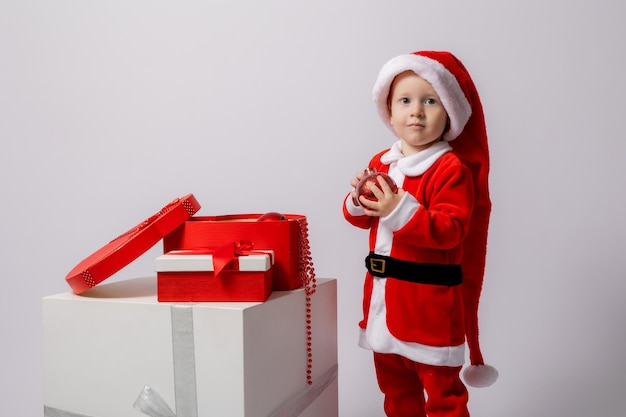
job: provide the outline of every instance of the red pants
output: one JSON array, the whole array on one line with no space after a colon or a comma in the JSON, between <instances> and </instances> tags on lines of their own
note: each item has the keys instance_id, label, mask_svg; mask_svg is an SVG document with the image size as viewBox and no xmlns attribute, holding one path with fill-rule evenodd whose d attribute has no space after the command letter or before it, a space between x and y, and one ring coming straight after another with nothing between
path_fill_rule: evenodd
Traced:
<instances>
[{"instance_id":1,"label":"red pants","mask_svg":"<svg viewBox=\"0 0 626 417\"><path fill-rule=\"evenodd\" d=\"M467 408L468 392L459 375L461 367L434 366L417 363L398 355L392 354L383 354L374 352L374 362L379 386L384 395L384 409L387 417L469 417L469 413Z\"/></svg>"}]
</instances>

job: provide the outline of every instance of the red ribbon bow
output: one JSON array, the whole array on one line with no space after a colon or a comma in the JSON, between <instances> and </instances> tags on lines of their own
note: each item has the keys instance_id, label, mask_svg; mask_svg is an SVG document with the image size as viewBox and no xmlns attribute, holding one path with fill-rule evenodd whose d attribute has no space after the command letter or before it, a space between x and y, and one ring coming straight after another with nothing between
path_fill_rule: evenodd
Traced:
<instances>
[{"instance_id":1,"label":"red ribbon bow","mask_svg":"<svg viewBox=\"0 0 626 417\"><path fill-rule=\"evenodd\" d=\"M235 261L238 256L243 256L257 254L271 255L272 254L264 251L256 251L252 250L254 245L250 240L241 240L236 242L230 242L222 246L215 249L211 248L195 248L187 250L179 250L175 252L179 254L183 253L194 254L211 254L212 256L214 275L216 276L228 266Z\"/></svg>"}]
</instances>

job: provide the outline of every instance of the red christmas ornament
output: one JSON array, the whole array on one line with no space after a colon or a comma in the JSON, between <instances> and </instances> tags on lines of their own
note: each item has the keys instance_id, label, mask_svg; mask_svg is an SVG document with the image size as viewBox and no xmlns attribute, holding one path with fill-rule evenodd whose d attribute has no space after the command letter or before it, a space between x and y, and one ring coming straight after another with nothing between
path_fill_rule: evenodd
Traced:
<instances>
[{"instance_id":1,"label":"red christmas ornament","mask_svg":"<svg viewBox=\"0 0 626 417\"><path fill-rule=\"evenodd\" d=\"M364 170L364 175L356 187L357 197L363 196L367 199L373 201L377 201L377 199L374 195L370 188L369 184L373 183L379 188L381 188L379 182L378 177L382 177L387 183L393 192L397 193L398 189L397 185L392 178L388 175L384 173L377 172L375 168L371 167Z\"/></svg>"},{"instance_id":2,"label":"red christmas ornament","mask_svg":"<svg viewBox=\"0 0 626 417\"><path fill-rule=\"evenodd\" d=\"M266 221L285 220L285 216L277 212L269 212L260 216L257 220L258 222Z\"/></svg>"}]
</instances>

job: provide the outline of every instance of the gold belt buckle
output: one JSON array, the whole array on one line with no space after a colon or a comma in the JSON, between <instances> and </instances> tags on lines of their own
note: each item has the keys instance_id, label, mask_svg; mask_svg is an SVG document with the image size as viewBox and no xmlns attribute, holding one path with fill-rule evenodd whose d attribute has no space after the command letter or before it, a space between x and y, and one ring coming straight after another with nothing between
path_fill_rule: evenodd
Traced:
<instances>
[{"instance_id":1,"label":"gold belt buckle","mask_svg":"<svg viewBox=\"0 0 626 417\"><path fill-rule=\"evenodd\" d=\"M386 264L386 260L382 259L370 258L370 267L371 271L382 274L385 273Z\"/></svg>"}]
</instances>

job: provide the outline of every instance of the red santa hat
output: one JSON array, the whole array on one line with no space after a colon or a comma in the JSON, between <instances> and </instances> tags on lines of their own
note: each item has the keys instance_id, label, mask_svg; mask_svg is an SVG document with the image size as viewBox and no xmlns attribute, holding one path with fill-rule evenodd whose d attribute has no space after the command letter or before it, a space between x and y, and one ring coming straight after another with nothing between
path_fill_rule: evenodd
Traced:
<instances>
[{"instance_id":1,"label":"red santa hat","mask_svg":"<svg viewBox=\"0 0 626 417\"><path fill-rule=\"evenodd\" d=\"M470 354L470 366L462 373L468 386L485 387L494 383L498 376L497 369L485 364L480 350L478 326L478 305L483 282L486 255L487 235L491 206L488 184L489 162L489 154L483 108L476 88L466 68L454 55L448 52L430 51L422 51L394 57L382 67L373 89L373 97L382 120L393 131L389 112L388 99L391 84L397 75L406 71L412 71L431 84L437 93L449 117L449 127L443 135L443 140L449 141L454 151L472 172L475 192L475 203L469 231L463 243L464 255L462 263L463 279L462 289L463 293L466 339Z\"/></svg>"}]
</instances>

